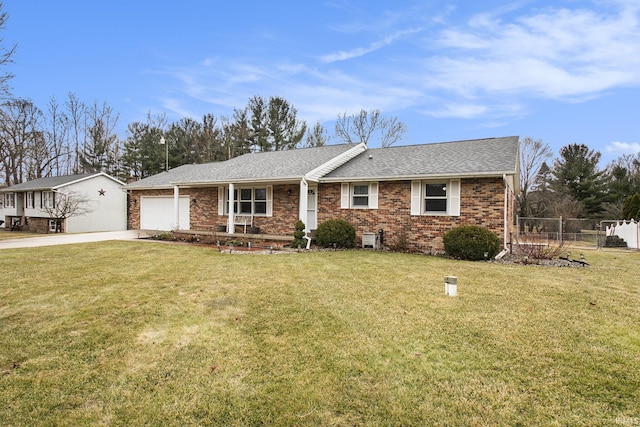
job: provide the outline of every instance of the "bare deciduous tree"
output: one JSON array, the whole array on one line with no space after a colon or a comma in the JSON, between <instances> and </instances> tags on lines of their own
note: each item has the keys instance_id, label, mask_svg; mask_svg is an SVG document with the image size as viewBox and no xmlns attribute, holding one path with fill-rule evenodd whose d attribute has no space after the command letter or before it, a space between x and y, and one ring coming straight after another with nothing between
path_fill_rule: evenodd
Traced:
<instances>
[{"instance_id":1,"label":"bare deciduous tree","mask_svg":"<svg viewBox=\"0 0 640 427\"><path fill-rule=\"evenodd\" d=\"M386 148L392 146L396 142L402 139L407 130L406 125L402 122L398 121L396 117L390 118L383 118L380 125L381 135L381 147Z\"/></svg>"},{"instance_id":2,"label":"bare deciduous tree","mask_svg":"<svg viewBox=\"0 0 640 427\"><path fill-rule=\"evenodd\" d=\"M520 193L516 197L516 201L518 214L522 217L531 216L531 209L529 197L531 192L535 190L536 180L541 167L552 155L551 149L548 144L544 144L541 140L535 140L530 137L526 137L520 141Z\"/></svg>"},{"instance_id":3,"label":"bare deciduous tree","mask_svg":"<svg viewBox=\"0 0 640 427\"><path fill-rule=\"evenodd\" d=\"M15 44L8 47L4 47L3 39L0 37L0 69L4 70L8 64L12 63L14 54L16 50L16 46ZM10 94L10 90L8 83L13 77L12 73L3 71L0 75L0 98L8 98ZM3 5L0 1L0 30L4 30L8 16L6 12L1 12Z\"/></svg>"},{"instance_id":4,"label":"bare deciduous tree","mask_svg":"<svg viewBox=\"0 0 640 427\"><path fill-rule=\"evenodd\" d=\"M395 117L389 118L382 116L380 110L376 109L368 111L362 109L357 113L349 116L345 113L339 114L335 126L335 135L347 143L363 143L368 144L371 137L376 132L381 133L379 138L381 147L385 148L390 146L401 139L406 132L406 126Z\"/></svg>"},{"instance_id":5,"label":"bare deciduous tree","mask_svg":"<svg viewBox=\"0 0 640 427\"><path fill-rule=\"evenodd\" d=\"M93 106L88 109L88 125L85 130L87 137L80 159L80 164L82 171L89 172L99 171L115 175L117 174L119 165L119 138L115 132L115 128L119 117L105 101L101 106L95 101Z\"/></svg>"},{"instance_id":6,"label":"bare deciduous tree","mask_svg":"<svg viewBox=\"0 0 640 427\"><path fill-rule=\"evenodd\" d=\"M54 159L51 167L53 176L68 175L72 174L72 151L69 146L68 136L69 134L69 122L67 117L61 109L55 98L51 97L49 101L47 113L45 117L46 123L46 127L45 136L51 149L51 158Z\"/></svg>"},{"instance_id":7,"label":"bare deciduous tree","mask_svg":"<svg viewBox=\"0 0 640 427\"><path fill-rule=\"evenodd\" d=\"M85 136L86 108L85 104L80 101L75 94L69 93L65 105L69 122L70 141L72 153L72 174L78 174L81 172L80 159L81 151L85 144Z\"/></svg>"},{"instance_id":8,"label":"bare deciduous tree","mask_svg":"<svg viewBox=\"0 0 640 427\"><path fill-rule=\"evenodd\" d=\"M55 221L56 225L56 233L62 232L62 225L65 220L72 217L84 215L93 211L93 210L90 204L90 200L86 195L73 191L66 192L56 192L54 204L43 207L51 219Z\"/></svg>"},{"instance_id":9,"label":"bare deciduous tree","mask_svg":"<svg viewBox=\"0 0 640 427\"><path fill-rule=\"evenodd\" d=\"M49 154L44 147L45 143L40 125L42 113L30 100L11 100L0 105L0 160L4 174L5 185L11 185L21 183L27 180L44 176L44 171L50 159Z\"/></svg>"}]
</instances>

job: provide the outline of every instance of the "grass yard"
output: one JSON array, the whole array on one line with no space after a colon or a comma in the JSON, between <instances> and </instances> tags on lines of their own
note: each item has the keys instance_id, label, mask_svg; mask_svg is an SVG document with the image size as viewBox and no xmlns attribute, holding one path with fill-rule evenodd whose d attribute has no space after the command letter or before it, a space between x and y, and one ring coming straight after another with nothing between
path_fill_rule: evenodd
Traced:
<instances>
[{"instance_id":1,"label":"grass yard","mask_svg":"<svg viewBox=\"0 0 640 427\"><path fill-rule=\"evenodd\" d=\"M5 229L0 229L0 240L16 239L20 238L35 237L41 237L45 235L43 234L39 234L20 231L13 231Z\"/></svg>"},{"instance_id":2,"label":"grass yard","mask_svg":"<svg viewBox=\"0 0 640 427\"><path fill-rule=\"evenodd\" d=\"M221 254L212 248L144 242L112 242L0 251L0 421L11 426L97 425L354 426L384 425L511 426L521 425L570 426L640 425L640 252L587 253L588 268L558 268L461 262L426 256L360 251L262 255ZM458 298L444 294L444 276L458 276Z\"/></svg>"}]
</instances>

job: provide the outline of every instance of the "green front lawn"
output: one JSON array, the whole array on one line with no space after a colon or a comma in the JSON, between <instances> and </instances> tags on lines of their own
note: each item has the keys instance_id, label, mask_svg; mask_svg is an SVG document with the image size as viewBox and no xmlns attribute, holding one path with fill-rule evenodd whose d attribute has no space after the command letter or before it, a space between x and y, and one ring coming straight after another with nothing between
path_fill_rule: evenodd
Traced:
<instances>
[{"instance_id":1,"label":"green front lawn","mask_svg":"<svg viewBox=\"0 0 640 427\"><path fill-rule=\"evenodd\" d=\"M640 317L639 252L586 252L589 268L558 268L461 262L426 256L360 251L252 255L219 253L213 248L145 242L111 242L0 251L0 421L6 425L226 425L421 425L555 425L588 426L640 422ZM444 276L458 276L458 298L444 294Z\"/></svg>"}]
</instances>

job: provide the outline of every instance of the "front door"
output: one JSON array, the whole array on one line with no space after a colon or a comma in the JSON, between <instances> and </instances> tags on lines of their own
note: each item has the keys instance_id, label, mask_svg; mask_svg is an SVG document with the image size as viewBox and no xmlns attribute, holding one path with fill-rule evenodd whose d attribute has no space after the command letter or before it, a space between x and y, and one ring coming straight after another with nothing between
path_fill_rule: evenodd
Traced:
<instances>
[{"instance_id":1,"label":"front door","mask_svg":"<svg viewBox=\"0 0 640 427\"><path fill-rule=\"evenodd\" d=\"M307 222L306 227L308 231L317 229L317 187L308 187L307 208Z\"/></svg>"}]
</instances>

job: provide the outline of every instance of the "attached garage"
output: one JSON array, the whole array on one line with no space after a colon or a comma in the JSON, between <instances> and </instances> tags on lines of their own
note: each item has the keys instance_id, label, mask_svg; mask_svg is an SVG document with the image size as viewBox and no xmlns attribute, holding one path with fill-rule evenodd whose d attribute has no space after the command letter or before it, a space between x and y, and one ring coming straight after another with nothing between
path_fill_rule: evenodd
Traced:
<instances>
[{"instance_id":1,"label":"attached garage","mask_svg":"<svg viewBox=\"0 0 640 427\"><path fill-rule=\"evenodd\" d=\"M187 230L190 228L190 200L189 196L184 196L179 198L179 224L176 224L176 215L174 207L174 197L156 197L144 196L140 198L140 228L144 230L149 230L170 231L177 228Z\"/></svg>"}]
</instances>

